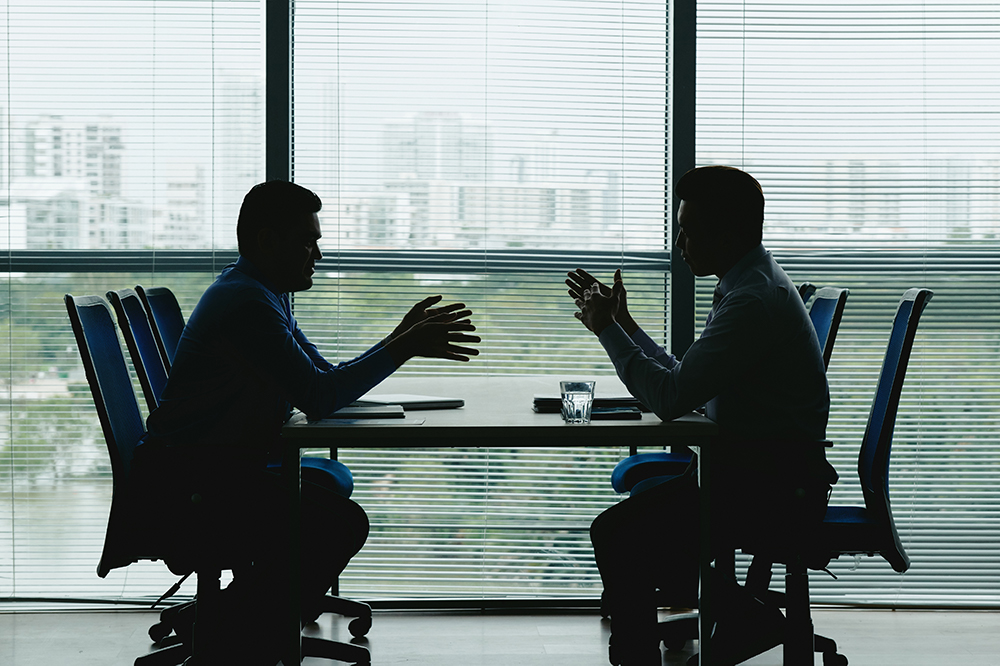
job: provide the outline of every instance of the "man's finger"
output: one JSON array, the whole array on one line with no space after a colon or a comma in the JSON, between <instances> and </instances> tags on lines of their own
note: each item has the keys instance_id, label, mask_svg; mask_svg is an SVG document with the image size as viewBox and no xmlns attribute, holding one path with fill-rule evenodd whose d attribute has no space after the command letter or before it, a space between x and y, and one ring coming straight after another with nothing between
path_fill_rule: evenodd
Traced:
<instances>
[{"instance_id":1,"label":"man's finger","mask_svg":"<svg viewBox=\"0 0 1000 666\"><path fill-rule=\"evenodd\" d=\"M443 299L443 295L432 295L420 301L413 306L410 310L424 310Z\"/></svg>"}]
</instances>

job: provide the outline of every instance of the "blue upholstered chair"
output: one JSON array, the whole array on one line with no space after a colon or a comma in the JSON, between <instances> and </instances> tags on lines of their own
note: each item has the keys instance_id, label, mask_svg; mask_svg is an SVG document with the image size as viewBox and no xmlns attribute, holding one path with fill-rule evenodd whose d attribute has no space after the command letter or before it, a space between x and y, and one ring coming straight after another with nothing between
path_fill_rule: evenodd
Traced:
<instances>
[{"instance_id":1,"label":"blue upholstered chair","mask_svg":"<svg viewBox=\"0 0 1000 666\"><path fill-rule=\"evenodd\" d=\"M156 287L145 289L137 284L135 291L142 303L149 319L153 323L152 330L157 346L165 367L168 373L173 361L175 352L185 324L182 312L175 296L169 288L163 287Z\"/></svg>"},{"instance_id":2,"label":"blue upholstered chair","mask_svg":"<svg viewBox=\"0 0 1000 666\"><path fill-rule=\"evenodd\" d=\"M663 481L665 477L675 476L683 473L692 459L689 453L659 451L634 454L620 461L612 472L611 481L613 489L619 493L640 492ZM810 318L816 330L823 353L824 365L828 367L849 291L843 288L825 287L819 289L806 281L799 286L799 293L806 304L814 296L809 312Z\"/></svg>"},{"instance_id":3,"label":"blue upholstered chair","mask_svg":"<svg viewBox=\"0 0 1000 666\"><path fill-rule=\"evenodd\" d=\"M185 575L191 572L187 567L172 563L170 551L154 541L142 539L130 506L129 483L134 450L145 430L131 380L119 342L109 306L100 296L75 297L66 294L65 301L71 323L107 445L111 462L113 485L111 507L103 550L97 571L100 577L106 577L112 570L140 560L164 560L175 574ZM230 554L231 561L224 563L222 557L202 559L197 566L199 596L207 600L217 599L221 570L237 564L235 555ZM136 659L136 666L148 664L180 664L192 654L188 646L178 643ZM211 625L212 602L205 602L202 611L201 626ZM198 644L213 654L218 654L218 645L202 638L203 634L198 632Z\"/></svg>"},{"instance_id":4,"label":"blue upholstered chair","mask_svg":"<svg viewBox=\"0 0 1000 666\"><path fill-rule=\"evenodd\" d=\"M185 663L211 664L226 663L230 645L217 629L221 623L219 600L221 571L246 564L238 548L238 541L221 536L209 543L202 540L225 530L203 529L198 531L200 538L195 548L184 548L185 539L164 538L160 526L147 526L130 504L130 475L136 446L146 433L109 304L99 296L74 297L67 294L64 300L108 448L113 479L111 508L102 556L98 565L98 575L103 578L112 570L140 560L163 560L174 574L185 576L197 572L197 618L190 644L175 642L135 660L136 666L166 666ZM310 637L302 637L302 655L349 662L359 665L370 663L370 655L364 647Z\"/></svg>"},{"instance_id":5,"label":"blue upholstered chair","mask_svg":"<svg viewBox=\"0 0 1000 666\"><path fill-rule=\"evenodd\" d=\"M183 315L172 292L167 287L156 287L145 290L138 285L135 290L129 289L108 292L107 297L113 304L150 411L156 408L167 377L175 349L184 327ZM302 479L323 486L348 499L353 491L353 478L348 467L335 459L309 456L302 456L301 461ZM349 625L349 629L355 637L365 636L371 627L371 609L368 604L328 594L322 608L316 609L317 613L330 612L355 618ZM170 633L172 625L172 614L168 613L150 631L151 638L157 642ZM276 469L281 465L276 462L269 465ZM156 333L161 324L165 330ZM310 621L316 618L305 618Z\"/></svg>"},{"instance_id":6,"label":"blue upholstered chair","mask_svg":"<svg viewBox=\"0 0 1000 666\"><path fill-rule=\"evenodd\" d=\"M152 412L159 405L159 397L167 382L167 370L156 339L143 305L135 291L128 288L116 291L109 291L106 295L114 310L146 402L148 410Z\"/></svg>"},{"instance_id":7,"label":"blue upholstered chair","mask_svg":"<svg viewBox=\"0 0 1000 666\"><path fill-rule=\"evenodd\" d=\"M802 539L789 550L773 551L767 543L741 545L743 551L754 555L746 580L746 588L760 599L786 608L786 626L784 643L784 664L812 663L812 651L823 653L824 666L847 665L847 659L837 653L834 641L814 634L810 616L807 568L821 569L830 561L842 555L880 555L896 572L908 571L910 562L899 537L891 510L888 481L891 446L902 388L920 316L934 293L926 289L910 289L904 293L898 305L860 449L857 467L865 506L829 506L822 524L815 530L802 534ZM786 566L785 592L782 596L768 592L772 566L777 561ZM761 645L761 651L774 647Z\"/></svg>"}]
</instances>

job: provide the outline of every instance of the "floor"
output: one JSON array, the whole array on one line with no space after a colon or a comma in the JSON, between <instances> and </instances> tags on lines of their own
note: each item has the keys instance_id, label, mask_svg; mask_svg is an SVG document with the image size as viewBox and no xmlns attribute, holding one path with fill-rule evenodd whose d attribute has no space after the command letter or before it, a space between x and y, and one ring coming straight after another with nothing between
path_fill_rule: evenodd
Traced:
<instances>
[{"instance_id":1,"label":"floor","mask_svg":"<svg viewBox=\"0 0 1000 666\"><path fill-rule=\"evenodd\" d=\"M508 614L377 611L368 640L373 665L445 666L607 666L608 625L595 614ZM1000 666L1000 612L841 610L814 610L814 620L819 631L836 639L852 666ZM151 647L146 632L156 615L140 611L47 612L10 612L0 606L0 664L6 666L131 666L134 658ZM310 633L349 639L346 620L325 616ZM779 648L744 663L756 666L779 666L782 660ZM681 653L664 653L663 666L682 666L692 651L691 646ZM330 662L306 658L305 666Z\"/></svg>"}]
</instances>

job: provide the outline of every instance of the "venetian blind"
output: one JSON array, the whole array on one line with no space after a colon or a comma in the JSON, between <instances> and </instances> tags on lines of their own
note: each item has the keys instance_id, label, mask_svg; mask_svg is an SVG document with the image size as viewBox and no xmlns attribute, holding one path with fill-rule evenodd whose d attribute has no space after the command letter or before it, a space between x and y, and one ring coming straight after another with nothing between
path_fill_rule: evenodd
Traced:
<instances>
[{"instance_id":1,"label":"venetian blind","mask_svg":"<svg viewBox=\"0 0 1000 666\"><path fill-rule=\"evenodd\" d=\"M139 284L172 287L187 314L219 269L235 256L235 220L243 193L263 176L263 34L260 0L92 0L0 0L0 471L0 599L114 599L159 596L175 579L161 563L145 563L116 571L103 581L96 576L110 503L111 483L108 455L62 299L64 294L98 294Z\"/></svg>"},{"instance_id":2,"label":"venetian blind","mask_svg":"<svg viewBox=\"0 0 1000 666\"><path fill-rule=\"evenodd\" d=\"M483 341L480 356L467 365L415 360L401 371L410 374L549 374L555 392L559 378L614 372L598 342L574 319L563 281L567 269L588 268L605 279L622 266L640 317L656 338L665 334L668 261L665 225L667 154L667 3L624 0L420 2L410 0L345 2L299 0L294 6L294 178L323 197L324 258L313 290L296 295L296 317L329 358L352 358L390 331L413 302L435 292L472 306ZM480 450L471 448L433 451L341 451L356 477L355 496L372 519L372 537L344 574L342 589L351 594L400 597L596 596L601 591L587 531L594 516L615 500L608 474L625 450Z\"/></svg>"},{"instance_id":3,"label":"venetian blind","mask_svg":"<svg viewBox=\"0 0 1000 666\"><path fill-rule=\"evenodd\" d=\"M1000 601L996 562L1000 559L1000 493L993 481L1000 470L1000 317L1000 182L999 178L1000 8L988 2L730 2L705 0L698 5L698 164L723 163L743 167L759 179L767 197L765 243L795 280L850 288L851 292L829 370L833 407L827 436L836 443L830 455L841 476L831 501L836 504L862 504L856 471L858 451L896 304L906 287L929 287L935 292L918 330L895 431L890 477L893 513L913 567L904 575L895 574L880 557L836 562L830 568L841 580L812 575L813 601L906 605L996 606ZM713 284L704 280L698 290L701 313L707 312Z\"/></svg>"}]
</instances>

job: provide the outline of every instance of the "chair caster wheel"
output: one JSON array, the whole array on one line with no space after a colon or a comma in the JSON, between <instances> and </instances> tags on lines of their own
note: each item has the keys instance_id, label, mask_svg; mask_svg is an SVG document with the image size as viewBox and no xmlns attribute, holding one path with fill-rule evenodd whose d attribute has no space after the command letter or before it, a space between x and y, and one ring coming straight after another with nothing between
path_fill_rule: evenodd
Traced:
<instances>
[{"instance_id":1,"label":"chair caster wheel","mask_svg":"<svg viewBox=\"0 0 1000 666\"><path fill-rule=\"evenodd\" d=\"M832 652L823 653L823 666L848 666L848 661L847 657L841 654Z\"/></svg>"},{"instance_id":2,"label":"chair caster wheel","mask_svg":"<svg viewBox=\"0 0 1000 666\"><path fill-rule=\"evenodd\" d=\"M365 636L371 628L372 624L372 619L369 615L368 617L362 617L354 619L349 623L348 628L353 637L359 638Z\"/></svg>"},{"instance_id":3,"label":"chair caster wheel","mask_svg":"<svg viewBox=\"0 0 1000 666\"><path fill-rule=\"evenodd\" d=\"M159 622L149 627L148 634L154 644L157 644L172 633L172 627L163 622Z\"/></svg>"},{"instance_id":4,"label":"chair caster wheel","mask_svg":"<svg viewBox=\"0 0 1000 666\"><path fill-rule=\"evenodd\" d=\"M675 639L670 641L664 640L663 644L666 650L672 652L682 651L686 647L687 643L687 639Z\"/></svg>"}]
</instances>

